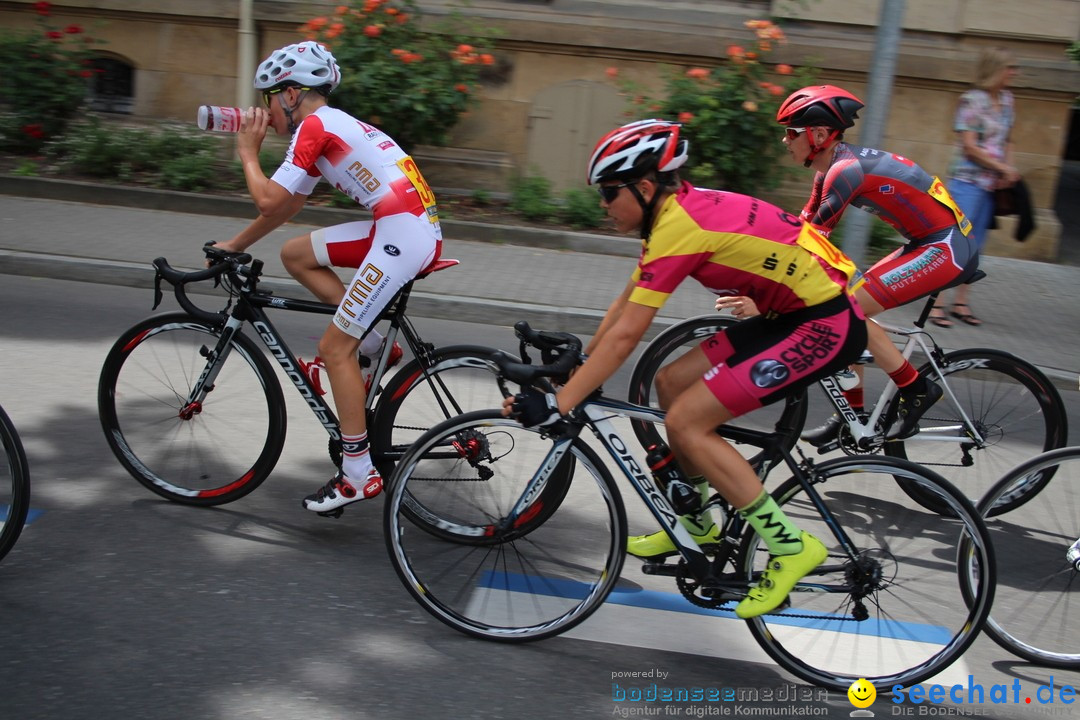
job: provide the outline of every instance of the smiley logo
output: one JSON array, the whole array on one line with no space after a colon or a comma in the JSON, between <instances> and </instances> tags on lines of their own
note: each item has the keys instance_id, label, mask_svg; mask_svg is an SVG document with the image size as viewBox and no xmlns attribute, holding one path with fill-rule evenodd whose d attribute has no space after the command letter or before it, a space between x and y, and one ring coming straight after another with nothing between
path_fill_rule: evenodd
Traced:
<instances>
[{"instance_id":1,"label":"smiley logo","mask_svg":"<svg viewBox=\"0 0 1080 720\"><path fill-rule=\"evenodd\" d=\"M876 688L864 678L860 678L851 684L848 691L848 697L851 704L857 708L866 708L873 704L876 698Z\"/></svg>"}]
</instances>

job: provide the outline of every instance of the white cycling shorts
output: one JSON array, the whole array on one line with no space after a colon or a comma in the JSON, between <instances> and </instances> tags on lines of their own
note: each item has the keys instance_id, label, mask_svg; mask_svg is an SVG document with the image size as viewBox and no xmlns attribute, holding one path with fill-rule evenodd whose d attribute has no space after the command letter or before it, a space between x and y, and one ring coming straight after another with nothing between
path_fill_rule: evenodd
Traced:
<instances>
[{"instance_id":1,"label":"white cycling shorts","mask_svg":"<svg viewBox=\"0 0 1080 720\"><path fill-rule=\"evenodd\" d=\"M326 267L349 267L357 269L353 279L345 284L345 294L334 317L334 324L344 332L358 338L362 336L403 286L437 258L441 245L438 225L408 213L401 213L370 221L356 221L314 231L311 235L312 248L319 265Z\"/></svg>"}]
</instances>

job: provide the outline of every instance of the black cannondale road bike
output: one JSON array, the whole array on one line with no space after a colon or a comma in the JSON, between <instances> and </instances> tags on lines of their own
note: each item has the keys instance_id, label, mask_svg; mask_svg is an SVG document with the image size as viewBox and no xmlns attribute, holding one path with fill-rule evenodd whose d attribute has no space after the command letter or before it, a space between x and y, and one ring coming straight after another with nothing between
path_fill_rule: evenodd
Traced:
<instances>
[{"instance_id":1,"label":"black cannondale road bike","mask_svg":"<svg viewBox=\"0 0 1080 720\"><path fill-rule=\"evenodd\" d=\"M269 476L281 454L286 433L286 405L274 361L329 435L329 457L340 466L340 435L337 418L327 399L320 394L268 316L269 309L332 315L337 306L278 296L258 288L263 263L246 253L227 253L208 245L204 249L211 267L187 273L171 267L164 258L156 258L155 309L162 299L161 282L170 284L183 311L154 315L125 331L109 351L101 371L98 393L99 417L111 450L135 479L160 496L180 503L209 506L232 502L250 493ZM486 359L493 349L474 345L433 346L422 339L405 313L414 280L406 284L379 318L390 323L381 354L369 369L373 376L366 403L373 462L387 478L395 462L420 434L439 421L473 409L498 406L502 399ZM212 280L225 291L225 308L213 312L199 308L188 294L189 284ZM399 338L412 359L388 373L390 349ZM457 260L438 260L417 276L417 280L458 264ZM243 332L247 323L254 333Z\"/></svg>"}]
</instances>

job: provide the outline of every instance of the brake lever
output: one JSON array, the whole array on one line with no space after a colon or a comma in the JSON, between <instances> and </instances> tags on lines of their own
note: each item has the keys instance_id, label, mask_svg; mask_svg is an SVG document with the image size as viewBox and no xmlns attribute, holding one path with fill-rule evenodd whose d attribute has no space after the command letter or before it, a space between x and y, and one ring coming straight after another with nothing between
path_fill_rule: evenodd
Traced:
<instances>
[{"instance_id":1,"label":"brake lever","mask_svg":"<svg viewBox=\"0 0 1080 720\"><path fill-rule=\"evenodd\" d=\"M154 302L151 310L156 310L159 306L163 298L163 294L161 290L161 282L163 278L161 273L158 269L155 273L154 288Z\"/></svg>"}]
</instances>

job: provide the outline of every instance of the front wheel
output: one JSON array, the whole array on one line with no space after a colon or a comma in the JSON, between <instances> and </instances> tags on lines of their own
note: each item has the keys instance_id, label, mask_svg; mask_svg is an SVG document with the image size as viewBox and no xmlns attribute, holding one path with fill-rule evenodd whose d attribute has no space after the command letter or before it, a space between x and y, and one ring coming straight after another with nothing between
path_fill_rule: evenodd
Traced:
<instances>
[{"instance_id":1,"label":"front wheel","mask_svg":"<svg viewBox=\"0 0 1080 720\"><path fill-rule=\"evenodd\" d=\"M492 410L471 413L440 423L418 439L396 466L384 512L385 539L391 562L406 588L425 610L440 621L468 635L491 640L517 642L542 639L569 630L598 609L617 582L623 562L626 537L625 511L615 482L594 451L578 437L553 440ZM544 504L552 484L566 483L555 495L561 499L557 504ZM425 514L420 518L410 504L415 501Z\"/></svg>"},{"instance_id":2,"label":"front wheel","mask_svg":"<svg viewBox=\"0 0 1080 720\"><path fill-rule=\"evenodd\" d=\"M653 339L643 351L632 372L628 397L631 403L659 409L661 407L656 384L657 376L662 368L723 330L740 321L725 316L707 315L688 319L670 327ZM797 441L806 419L807 407L806 391L801 391L782 400L754 411L733 421L730 425L768 432L781 432L784 436L784 447L790 450ZM644 449L663 440L663 426L642 421L631 421L634 432ZM764 453L755 447L748 447L744 453L750 463L756 467Z\"/></svg>"},{"instance_id":3,"label":"front wheel","mask_svg":"<svg viewBox=\"0 0 1080 720\"><path fill-rule=\"evenodd\" d=\"M30 482L28 462L18 434L12 422L4 410L0 407L0 489L0 560L4 557L12 548L20 535L28 514L30 498Z\"/></svg>"},{"instance_id":4,"label":"front wheel","mask_svg":"<svg viewBox=\"0 0 1080 720\"><path fill-rule=\"evenodd\" d=\"M995 542L998 574L998 586L992 611L984 627L985 632L1003 648L1033 663L1051 667L1080 670L1080 635L1077 630L1080 595L1080 563L1069 555L1070 549L1080 541L1080 499L1070 481L1080 473L1080 447L1074 446L1043 453L1018 466L1000 480L978 503L977 510L989 518L987 523ZM1010 503L1015 494L1030 495L1026 501L1005 515L995 510ZM1042 488L1035 496L1025 492L1033 484ZM1047 476L1053 476L1054 482L1046 483Z\"/></svg>"},{"instance_id":5,"label":"front wheel","mask_svg":"<svg viewBox=\"0 0 1080 720\"><path fill-rule=\"evenodd\" d=\"M941 384L946 393L919 421L920 432L910 438L885 444L886 455L912 460L941 474L974 502L1011 468L1042 452L1064 446L1067 441L1067 416L1063 401L1051 381L1033 365L1009 353L988 349L968 349L945 354L940 377L929 363L918 370L920 374ZM1003 499L1001 505L991 510L991 515L1012 510L1030 499L1048 482L1053 473L1049 470L1038 484L1031 484L1025 491ZM943 513L947 510L935 494L924 492L920 487L904 484L905 489L915 501L936 512ZM973 430L983 439L981 446L973 440Z\"/></svg>"},{"instance_id":6,"label":"front wheel","mask_svg":"<svg viewBox=\"0 0 1080 720\"><path fill-rule=\"evenodd\" d=\"M280 456L286 434L286 411L281 389L270 363L254 341L238 332L224 349L220 370L204 399L195 403L189 400L192 390L207 368L207 357L221 342L221 329L180 312L151 317L126 331L111 348L102 367L98 391L98 413L109 446L121 464L144 486L161 496L180 503L209 506L228 503L248 494L266 479Z\"/></svg>"},{"instance_id":7,"label":"front wheel","mask_svg":"<svg viewBox=\"0 0 1080 720\"><path fill-rule=\"evenodd\" d=\"M824 462L811 469L811 482L838 525L835 534L798 478L790 478L772 494L794 525L820 539L828 551L825 562L800 582L789 596L791 607L746 621L756 641L778 664L807 682L845 692L854 681L863 677L876 687L911 686L935 675L955 661L976 638L993 600L995 584L992 546L985 525L972 504L939 475L913 463L885 456L841 458ZM749 527L742 538L739 559L741 573L756 582L769 557L760 538ZM944 518L917 505L894 482L898 476L934 498L951 512ZM846 548L837 535L851 541Z\"/></svg>"}]
</instances>

